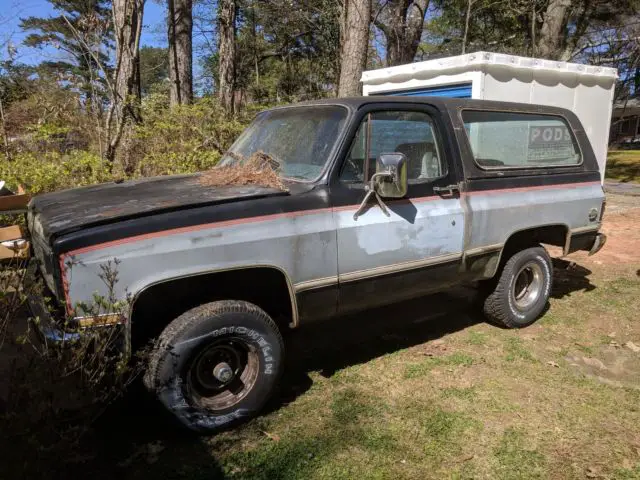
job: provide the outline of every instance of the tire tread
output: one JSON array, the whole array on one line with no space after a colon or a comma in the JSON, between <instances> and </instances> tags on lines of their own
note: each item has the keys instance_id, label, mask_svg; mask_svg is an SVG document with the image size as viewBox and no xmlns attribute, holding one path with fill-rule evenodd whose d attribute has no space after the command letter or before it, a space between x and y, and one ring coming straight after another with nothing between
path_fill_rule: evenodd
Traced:
<instances>
[{"instance_id":1,"label":"tire tread","mask_svg":"<svg viewBox=\"0 0 640 480\"><path fill-rule=\"evenodd\" d=\"M511 313L508 303L508 296L509 280L514 274L514 268L517 262L523 257L529 255L534 256L539 255L546 261L549 267L549 271L552 273L551 260L545 248L541 246L537 246L519 251L510 257L506 262L500 274L493 291L486 297L483 307L484 313L488 320L501 325L507 328L521 328L527 326L536 319L523 323L516 321ZM551 290L552 276L549 279L549 291Z\"/></svg>"}]
</instances>

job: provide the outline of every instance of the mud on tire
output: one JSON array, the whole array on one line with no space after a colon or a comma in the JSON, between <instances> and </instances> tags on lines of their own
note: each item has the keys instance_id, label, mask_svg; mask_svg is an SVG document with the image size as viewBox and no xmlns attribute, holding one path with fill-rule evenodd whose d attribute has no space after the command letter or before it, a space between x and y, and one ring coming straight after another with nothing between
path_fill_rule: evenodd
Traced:
<instances>
[{"instance_id":1,"label":"mud on tire","mask_svg":"<svg viewBox=\"0 0 640 480\"><path fill-rule=\"evenodd\" d=\"M274 390L282 371L284 356L283 340L278 328L270 317L258 306L242 301L216 301L189 310L170 323L160 336L151 355L144 379L145 386L181 424L190 429L202 433L212 433L254 416L263 406Z\"/></svg>"},{"instance_id":2,"label":"mud on tire","mask_svg":"<svg viewBox=\"0 0 640 480\"><path fill-rule=\"evenodd\" d=\"M508 259L496 282L494 290L485 298L483 309L488 320L509 328L520 328L528 326L537 320L546 307L551 292L553 271L551 260L546 250L541 246L521 250Z\"/></svg>"}]
</instances>

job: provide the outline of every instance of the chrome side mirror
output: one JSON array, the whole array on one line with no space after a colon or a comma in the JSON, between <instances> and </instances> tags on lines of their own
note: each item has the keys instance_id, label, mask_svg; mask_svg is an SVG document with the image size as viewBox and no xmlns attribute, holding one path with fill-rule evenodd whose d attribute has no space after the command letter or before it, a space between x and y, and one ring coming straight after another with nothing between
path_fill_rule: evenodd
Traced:
<instances>
[{"instance_id":1,"label":"chrome side mirror","mask_svg":"<svg viewBox=\"0 0 640 480\"><path fill-rule=\"evenodd\" d=\"M373 175L371 187L383 198L401 198L406 196L408 188L407 169L407 161L405 155L401 153L386 153L380 155L376 163L376 173Z\"/></svg>"},{"instance_id":2,"label":"chrome side mirror","mask_svg":"<svg viewBox=\"0 0 640 480\"><path fill-rule=\"evenodd\" d=\"M385 198L401 198L406 196L408 188L407 169L407 163L405 155L401 153L389 153L387 154L381 154L376 163L376 173L372 175L369 185L364 185L367 192L362 202L353 217L355 221L365 210L368 202L371 197L375 197L379 206L386 216L391 216L382 199Z\"/></svg>"}]
</instances>

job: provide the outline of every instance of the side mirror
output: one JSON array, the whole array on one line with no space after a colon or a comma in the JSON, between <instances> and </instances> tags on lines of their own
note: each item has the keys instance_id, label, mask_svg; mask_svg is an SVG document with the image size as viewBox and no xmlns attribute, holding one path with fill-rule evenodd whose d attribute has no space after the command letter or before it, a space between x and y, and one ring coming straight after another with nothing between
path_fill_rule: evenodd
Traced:
<instances>
[{"instance_id":1,"label":"side mirror","mask_svg":"<svg viewBox=\"0 0 640 480\"><path fill-rule=\"evenodd\" d=\"M372 179L373 186L379 195L384 198L401 198L406 196L408 188L407 171L407 161L405 155L401 153L384 153L379 156L376 163L376 173Z\"/></svg>"}]
</instances>

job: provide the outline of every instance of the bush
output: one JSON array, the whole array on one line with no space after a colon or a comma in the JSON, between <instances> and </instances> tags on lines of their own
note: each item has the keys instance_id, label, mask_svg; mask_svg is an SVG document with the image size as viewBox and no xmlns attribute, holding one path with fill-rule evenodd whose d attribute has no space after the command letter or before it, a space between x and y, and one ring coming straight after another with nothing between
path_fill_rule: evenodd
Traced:
<instances>
[{"instance_id":1,"label":"bush","mask_svg":"<svg viewBox=\"0 0 640 480\"><path fill-rule=\"evenodd\" d=\"M143 103L142 110L143 123L137 126L123 141L123 147L114 165L110 165L94 150L74 150L66 152L50 139L51 135L67 130L61 124L33 126L34 135L45 136L48 140L43 145L50 149L41 153L34 146L29 152L15 152L10 160L0 155L0 179L6 180L9 187L15 189L20 184L29 192L33 194L122 179L162 175L191 173L212 168L250 121L258 109L247 109L242 114L229 118L215 99L208 98L200 99L192 105L169 108L163 95L149 95Z\"/></svg>"},{"instance_id":2,"label":"bush","mask_svg":"<svg viewBox=\"0 0 640 480\"><path fill-rule=\"evenodd\" d=\"M87 463L95 457L97 444L91 440L95 422L103 413L106 407L123 394L126 388L139 372L142 362L129 363L118 347L122 341L121 331L114 327L87 331L80 340L66 345L62 348L50 348L35 338L30 326L39 320L33 318L29 324L24 306L27 295L43 295L40 286L24 283L24 266L20 261L0 265L0 354L3 380L0 395L0 423L2 427L0 446L3 456L0 478L69 478L86 474ZM107 313L112 308L108 298L103 300L91 314ZM116 283L117 274L104 270L104 281Z\"/></svg>"},{"instance_id":3,"label":"bush","mask_svg":"<svg viewBox=\"0 0 640 480\"><path fill-rule=\"evenodd\" d=\"M242 115L229 118L215 99L203 98L190 105L177 106L172 108L166 107L166 98L161 95L149 95L143 103L142 110L143 123L137 126L131 138L127 139L120 158L122 169L127 176L150 176L194 172L208 169L214 166L222 155L247 125L254 111L247 111Z\"/></svg>"},{"instance_id":4,"label":"bush","mask_svg":"<svg viewBox=\"0 0 640 480\"><path fill-rule=\"evenodd\" d=\"M16 154L10 161L0 155L0 179L7 181L8 188L17 189L17 185L22 185L28 192L34 194L93 184L110 180L112 176L105 161L99 156L93 153L85 151L73 151L67 154L61 154L57 152L49 152L41 154L29 153Z\"/></svg>"}]
</instances>

